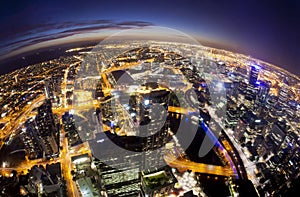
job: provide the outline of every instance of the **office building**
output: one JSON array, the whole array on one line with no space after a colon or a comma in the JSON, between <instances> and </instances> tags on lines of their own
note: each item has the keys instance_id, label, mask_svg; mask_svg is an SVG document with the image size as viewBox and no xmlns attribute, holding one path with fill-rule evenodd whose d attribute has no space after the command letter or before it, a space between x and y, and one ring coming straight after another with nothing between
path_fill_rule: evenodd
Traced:
<instances>
[{"instance_id":1,"label":"office building","mask_svg":"<svg viewBox=\"0 0 300 197\"><path fill-rule=\"evenodd\" d=\"M58 156L59 151L58 147L59 147L58 133L59 129L58 130L58 125L55 120L52 112L51 103L50 99L45 101L37 110L37 115L32 119L26 122L25 127L22 133L23 135L23 139L25 146L25 148L29 154L30 159L40 158L42 156L48 158L54 157Z\"/></svg>"},{"instance_id":2,"label":"office building","mask_svg":"<svg viewBox=\"0 0 300 197\"><path fill-rule=\"evenodd\" d=\"M256 65L251 65L250 75L249 78L249 82L250 84L255 86L257 81L260 69L261 69L260 66Z\"/></svg>"},{"instance_id":3,"label":"office building","mask_svg":"<svg viewBox=\"0 0 300 197\"><path fill-rule=\"evenodd\" d=\"M161 195L162 196L167 195L169 194L171 189L173 189L175 184L177 181L172 172L170 168L166 166L162 168L153 170L148 170L141 172L141 190L140 195L141 197Z\"/></svg>"},{"instance_id":4,"label":"office building","mask_svg":"<svg viewBox=\"0 0 300 197\"><path fill-rule=\"evenodd\" d=\"M258 81L256 82L258 86L258 97L257 97L260 103L264 103L269 95L269 93L271 86L271 82Z\"/></svg>"},{"instance_id":5,"label":"office building","mask_svg":"<svg viewBox=\"0 0 300 197\"><path fill-rule=\"evenodd\" d=\"M288 105L289 97L289 87L288 80L286 78L282 81L282 85L279 90L278 95L278 103L282 108L286 108L288 107L287 103Z\"/></svg>"}]
</instances>

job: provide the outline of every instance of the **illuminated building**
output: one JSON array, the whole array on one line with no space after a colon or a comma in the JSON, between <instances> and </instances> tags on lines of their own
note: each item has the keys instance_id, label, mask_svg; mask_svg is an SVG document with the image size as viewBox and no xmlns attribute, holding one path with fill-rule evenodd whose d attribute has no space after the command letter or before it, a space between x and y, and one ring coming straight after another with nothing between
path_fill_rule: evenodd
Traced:
<instances>
[{"instance_id":1,"label":"illuminated building","mask_svg":"<svg viewBox=\"0 0 300 197\"><path fill-rule=\"evenodd\" d=\"M140 184L139 172L141 171L142 161L142 157L139 152L127 151L123 148L119 148L105 133L97 133L95 139L89 142L90 146L93 156L93 161L97 169L100 178L101 186L101 190L105 192L109 196L137 196L139 192L140 188ZM120 140L124 140L124 137L120 136Z\"/></svg>"},{"instance_id":2,"label":"illuminated building","mask_svg":"<svg viewBox=\"0 0 300 197\"><path fill-rule=\"evenodd\" d=\"M238 88L239 93L238 97L238 101L240 102L244 101L243 102L248 108L252 108L253 107L253 103L251 103L255 100L257 93L258 89L257 86L252 84L241 81L240 82Z\"/></svg>"},{"instance_id":3,"label":"illuminated building","mask_svg":"<svg viewBox=\"0 0 300 197\"><path fill-rule=\"evenodd\" d=\"M264 140L264 136L262 134L258 134L256 137L253 145L256 150L258 150L259 147L263 145L262 144Z\"/></svg>"},{"instance_id":4,"label":"illuminated building","mask_svg":"<svg viewBox=\"0 0 300 197\"><path fill-rule=\"evenodd\" d=\"M104 97L104 93L103 92L101 83L98 83L96 87L95 97L96 99L100 99Z\"/></svg>"},{"instance_id":5,"label":"illuminated building","mask_svg":"<svg viewBox=\"0 0 300 197\"><path fill-rule=\"evenodd\" d=\"M259 72L261 68L257 65L251 65L251 67L249 79L249 83L252 85L256 85L257 80L258 78Z\"/></svg>"},{"instance_id":6,"label":"illuminated building","mask_svg":"<svg viewBox=\"0 0 300 197\"><path fill-rule=\"evenodd\" d=\"M25 122L25 128L21 134L22 134L22 139L25 146L25 149L28 155L29 160L30 159L34 159L42 157L42 153L43 153L42 147L38 140L40 140L39 139L37 135L38 134L36 130L34 120L31 119Z\"/></svg>"},{"instance_id":7,"label":"illuminated building","mask_svg":"<svg viewBox=\"0 0 300 197\"><path fill-rule=\"evenodd\" d=\"M266 99L266 100L265 104L266 108L271 110L276 105L277 101L278 100L276 96L268 96Z\"/></svg>"},{"instance_id":8,"label":"illuminated building","mask_svg":"<svg viewBox=\"0 0 300 197\"><path fill-rule=\"evenodd\" d=\"M289 85L287 79L285 78L282 83L282 85L279 90L278 97L278 102L281 107L286 108L287 106L287 104L289 100Z\"/></svg>"},{"instance_id":9,"label":"illuminated building","mask_svg":"<svg viewBox=\"0 0 300 197\"><path fill-rule=\"evenodd\" d=\"M98 178L94 171L91 167L91 160L87 153L82 155L71 157L72 163L75 167L75 168L72 174L73 176L73 180L75 180L82 195L85 196L95 197L100 195L98 187L99 187Z\"/></svg>"},{"instance_id":10,"label":"illuminated building","mask_svg":"<svg viewBox=\"0 0 300 197\"><path fill-rule=\"evenodd\" d=\"M238 122L239 115L237 110L233 110L234 109L230 110L227 110L226 113L225 126L227 127L231 127L231 128L236 126Z\"/></svg>"},{"instance_id":11,"label":"illuminated building","mask_svg":"<svg viewBox=\"0 0 300 197\"><path fill-rule=\"evenodd\" d=\"M218 62L217 64L217 68L218 68L220 73L225 74L227 73L226 64L223 62Z\"/></svg>"},{"instance_id":12,"label":"illuminated building","mask_svg":"<svg viewBox=\"0 0 300 197\"><path fill-rule=\"evenodd\" d=\"M62 116L62 120L64 129L67 134L68 139L68 143L71 147L72 146L82 143L82 141L81 137L78 133L75 123L75 121L74 117L72 113L67 112Z\"/></svg>"},{"instance_id":13,"label":"illuminated building","mask_svg":"<svg viewBox=\"0 0 300 197\"><path fill-rule=\"evenodd\" d=\"M268 150L273 152L274 153L278 153L282 143L287 135L287 127L286 123L282 122L276 122L272 127L270 132L267 136L267 143L271 144L271 149L268 149Z\"/></svg>"},{"instance_id":14,"label":"illuminated building","mask_svg":"<svg viewBox=\"0 0 300 197\"><path fill-rule=\"evenodd\" d=\"M44 89L46 97L46 98L51 100L52 104L57 105L59 103L59 99L58 95L61 94L61 78L56 76L52 76L50 77L45 79L44 82Z\"/></svg>"},{"instance_id":15,"label":"illuminated building","mask_svg":"<svg viewBox=\"0 0 300 197\"><path fill-rule=\"evenodd\" d=\"M138 131L139 136L144 136L143 153L144 169L151 168L155 166L164 166L165 164L163 157L164 153L164 146L170 138L168 130L170 122L166 119L168 114L167 113L168 106L169 102L170 92L166 90L153 90L149 93L143 94L139 94L137 105L138 105L137 117L140 123ZM154 155L152 151L157 152Z\"/></svg>"},{"instance_id":16,"label":"illuminated building","mask_svg":"<svg viewBox=\"0 0 300 197\"><path fill-rule=\"evenodd\" d=\"M247 137L257 133L262 133L266 127L267 126L267 122L263 119L256 116L253 112L249 111L247 111L239 120L237 125L234 131L235 132L234 134L237 139L241 141L242 137Z\"/></svg>"},{"instance_id":17,"label":"illuminated building","mask_svg":"<svg viewBox=\"0 0 300 197\"><path fill-rule=\"evenodd\" d=\"M245 95L245 98L246 100L251 102L252 103L247 106L253 108L253 106L252 102L255 101L255 100L257 96L258 89L257 86L256 86L252 84L247 84Z\"/></svg>"},{"instance_id":18,"label":"illuminated building","mask_svg":"<svg viewBox=\"0 0 300 197\"><path fill-rule=\"evenodd\" d=\"M46 98L49 99L53 99L54 97L54 89L53 85L52 78L47 78L49 79L45 79L44 82L45 86L45 90Z\"/></svg>"},{"instance_id":19,"label":"illuminated building","mask_svg":"<svg viewBox=\"0 0 300 197\"><path fill-rule=\"evenodd\" d=\"M42 155L48 158L57 156L59 151L58 146L58 128L55 122L51 108L51 104L50 100L46 100L43 105L38 108L38 113L34 119L27 122L25 126L24 135L24 140L26 148L30 154L30 158L36 158L41 157L40 151Z\"/></svg>"},{"instance_id":20,"label":"illuminated building","mask_svg":"<svg viewBox=\"0 0 300 197\"><path fill-rule=\"evenodd\" d=\"M159 90L157 84L147 84L145 87L147 91L136 92L131 95L125 95L121 92L115 91L112 94L119 95L116 99L103 103L101 107L103 117L106 119L103 123L108 123L116 113L113 113L110 102L119 102L126 105L131 118L139 124L138 129L135 136L120 136L112 132L100 133L96 134L96 138L90 142L90 146L95 159L95 164L99 170L99 173L106 192L109 196L136 196L140 188L139 185L140 180L139 173L144 169L148 169L166 165L163 158L164 152L163 146L168 142L169 136L168 132L169 124L166 120L170 92L166 90ZM116 152L123 157L116 157ZM123 129L128 128L125 125Z\"/></svg>"},{"instance_id":21,"label":"illuminated building","mask_svg":"<svg viewBox=\"0 0 300 197\"><path fill-rule=\"evenodd\" d=\"M262 103L263 103L267 100L265 99L269 96L270 86L271 88L271 83L269 82L257 81L256 84L257 84L259 88L258 93L258 97L257 97L261 104Z\"/></svg>"},{"instance_id":22,"label":"illuminated building","mask_svg":"<svg viewBox=\"0 0 300 197\"><path fill-rule=\"evenodd\" d=\"M58 153L58 147L57 143L58 137L58 129L56 124L54 118L51 107L51 103L50 100L46 100L44 104L38 108L38 114L36 118L36 122L38 129L39 135L41 139L40 140L46 155L51 156Z\"/></svg>"},{"instance_id":23,"label":"illuminated building","mask_svg":"<svg viewBox=\"0 0 300 197\"><path fill-rule=\"evenodd\" d=\"M166 195L170 193L170 191L174 186L174 185L177 181L176 179L172 173L170 167L159 168L161 169L152 170L148 170L141 172L141 194L140 192L141 197L151 196L160 195Z\"/></svg>"},{"instance_id":24,"label":"illuminated building","mask_svg":"<svg viewBox=\"0 0 300 197\"><path fill-rule=\"evenodd\" d=\"M148 94L140 94L139 111L137 112L140 120L140 125L146 125L148 126L139 127L139 133L143 135L143 136L147 135L152 136L147 138L147 149L152 149L161 146L153 142L159 140L162 144L166 144L167 133L167 125L164 125L167 114L168 105L170 92L163 90L159 90L157 91L152 91ZM159 125L165 128L159 128ZM150 134L154 134L155 133L153 136Z\"/></svg>"}]
</instances>

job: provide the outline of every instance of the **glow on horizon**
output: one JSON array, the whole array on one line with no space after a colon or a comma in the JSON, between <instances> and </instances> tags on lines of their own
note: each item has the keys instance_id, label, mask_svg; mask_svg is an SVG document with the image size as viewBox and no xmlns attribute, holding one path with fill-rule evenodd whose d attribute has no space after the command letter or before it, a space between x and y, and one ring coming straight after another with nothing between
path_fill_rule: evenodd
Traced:
<instances>
[{"instance_id":1,"label":"glow on horizon","mask_svg":"<svg viewBox=\"0 0 300 197\"><path fill-rule=\"evenodd\" d=\"M104 29L94 30L87 32L79 32L76 34L71 35L66 37L54 39L18 48L19 49L9 51L6 53L0 56L0 60L3 60L32 51L32 52L41 49L45 49L49 47L57 46L65 44L76 43L82 42L95 41L99 40L99 42L108 37L115 36L119 33L125 31L121 29L111 28L109 29ZM230 48L235 45L235 43L227 44L230 42L219 39L215 39L210 36L206 37L202 35L188 34L182 32L178 30L174 30L181 33L181 35L184 35L188 37L190 42L192 41L200 45L202 40L209 43L204 45L205 46L223 50L231 51L230 49L226 49L226 45ZM277 65L272 64L263 60L253 58L255 60L281 71L286 72L296 78L300 80L300 78L294 74ZM149 26L145 27L135 28L140 30L149 27ZM248 56L239 52L235 52L238 54ZM143 33L151 33L151 31L146 31ZM225 45L221 48L219 45ZM130 30L130 28L124 30ZM152 37L158 36L160 35L156 35ZM211 46L215 44L217 46ZM235 51L239 49L237 48ZM151 26L154 27L156 26Z\"/></svg>"},{"instance_id":2,"label":"glow on horizon","mask_svg":"<svg viewBox=\"0 0 300 197\"><path fill-rule=\"evenodd\" d=\"M95 40L99 39L99 40L104 38L114 33L116 33L115 30L108 30L104 31L95 32L87 33L80 33L63 38L54 39L46 41L31 45L23 47L19 49L11 51L6 54L1 56L0 59L1 60L22 54L28 52L40 49L54 46L59 45L78 42Z\"/></svg>"},{"instance_id":3,"label":"glow on horizon","mask_svg":"<svg viewBox=\"0 0 300 197\"><path fill-rule=\"evenodd\" d=\"M50 40L44 41L34 44L21 47L16 49L12 49L0 56L0 60L2 60L15 56L28 52L50 47L66 44L80 42L84 42L101 40L107 38L107 37L120 38L119 35L123 38L127 37L133 37L133 33L138 33L136 37L138 39L151 39L159 41L170 41L201 45L201 40L205 42L214 42L224 44L229 44L219 39L213 38L211 36L199 35L195 35L189 34L179 30L165 27L155 26L147 26L145 27L136 28L120 29L116 29L112 28L103 30L103 29L96 30L92 30L88 32L79 32L75 34L66 37L60 38L55 38ZM32 38L33 41L36 38Z\"/></svg>"}]
</instances>

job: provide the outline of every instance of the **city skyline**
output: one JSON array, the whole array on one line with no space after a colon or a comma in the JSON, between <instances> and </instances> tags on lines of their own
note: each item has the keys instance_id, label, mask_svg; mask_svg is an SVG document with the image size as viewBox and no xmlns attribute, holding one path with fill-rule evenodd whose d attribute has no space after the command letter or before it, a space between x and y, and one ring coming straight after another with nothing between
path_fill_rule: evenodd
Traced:
<instances>
[{"instance_id":1,"label":"city skyline","mask_svg":"<svg viewBox=\"0 0 300 197\"><path fill-rule=\"evenodd\" d=\"M3 28L1 35L1 56L21 48L45 41L49 41L59 38L66 38L79 34L91 32L97 30L106 36L125 28L140 27L155 25L168 27L180 30L209 45L216 46L255 57L279 66L299 76L300 72L298 64L299 51L298 47L300 30L299 25L299 3L295 1L284 2L264 2L246 1L240 2L236 1L228 2L194 1L165 1L153 6L150 1L143 2L133 1L126 2L118 1L101 2L96 1L71 3L51 2L30 1L16 3L12 2L4 4L0 23Z\"/></svg>"},{"instance_id":2,"label":"city skyline","mask_svg":"<svg viewBox=\"0 0 300 197\"><path fill-rule=\"evenodd\" d=\"M41 62L1 76L3 83L1 87L1 102L4 107L1 111L1 173L4 181L15 183L17 177L30 180L30 184L22 181L17 183L22 195L52 192L61 192L65 195L102 196L116 196L171 194L178 196L191 192L195 195L202 196L210 195L215 196L245 196L250 191L252 195L283 194L288 192L298 178L298 169L300 158L299 125L299 80L285 71L267 63L242 55L199 45L165 41L123 40L118 42L112 38L98 45L72 48L65 51L65 55L57 59ZM43 191L29 176L39 180L37 171L53 174L61 178L48 177L49 181L42 179L42 187L48 188ZM161 179L165 183L158 187L155 179ZM211 189L212 185L217 183L219 190ZM35 190L29 184L37 185ZM14 187L10 184L4 188ZM128 34L135 38L134 34ZM123 38L117 35L117 39Z\"/></svg>"},{"instance_id":3,"label":"city skyline","mask_svg":"<svg viewBox=\"0 0 300 197\"><path fill-rule=\"evenodd\" d=\"M0 196L123 197L174 197L195 196L199 197L254 196L288 196L299 192L300 174L300 82L297 54L299 3L272 3L249 1L235 2L196 1L192 0L153 2L125 1L55 2L31 1L7 3L1 13L4 29L0 33Z\"/></svg>"}]
</instances>

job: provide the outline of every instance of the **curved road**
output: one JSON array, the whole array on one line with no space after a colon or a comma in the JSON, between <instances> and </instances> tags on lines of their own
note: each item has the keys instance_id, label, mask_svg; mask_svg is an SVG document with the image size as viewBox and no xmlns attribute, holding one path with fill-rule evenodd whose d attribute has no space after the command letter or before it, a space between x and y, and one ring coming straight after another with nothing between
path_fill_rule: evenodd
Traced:
<instances>
[{"instance_id":1,"label":"curved road","mask_svg":"<svg viewBox=\"0 0 300 197\"><path fill-rule=\"evenodd\" d=\"M194 172L209 174L224 176L236 176L236 175L233 170L229 167L227 167L212 165L200 163L193 162L189 160L182 158L177 158L174 156L170 154L166 154L164 157L165 160L168 165L172 167L177 169L182 172L185 171L190 170Z\"/></svg>"}]
</instances>

